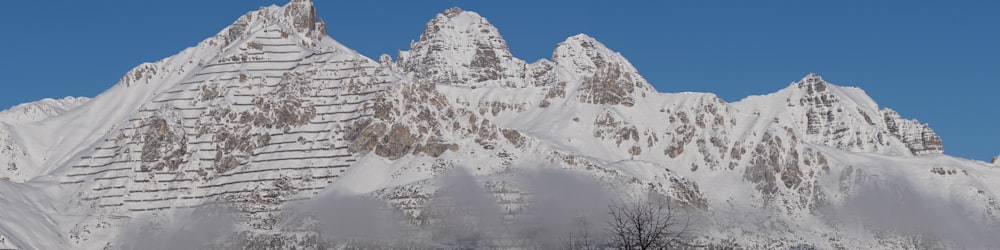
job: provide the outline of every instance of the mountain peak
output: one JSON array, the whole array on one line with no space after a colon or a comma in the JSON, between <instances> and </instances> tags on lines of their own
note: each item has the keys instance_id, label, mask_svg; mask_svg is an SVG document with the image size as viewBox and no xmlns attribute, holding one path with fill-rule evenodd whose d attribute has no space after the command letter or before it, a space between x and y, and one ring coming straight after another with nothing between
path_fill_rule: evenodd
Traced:
<instances>
[{"instance_id":1,"label":"mountain peak","mask_svg":"<svg viewBox=\"0 0 1000 250\"><path fill-rule=\"evenodd\" d=\"M825 92L828 88L829 83L825 81L822 77L812 72L810 72L798 82L793 84L797 85L798 88L806 90L807 95L812 95L816 93L820 93Z\"/></svg>"},{"instance_id":2,"label":"mountain peak","mask_svg":"<svg viewBox=\"0 0 1000 250\"><path fill-rule=\"evenodd\" d=\"M448 9L443 12L442 14L448 17L454 17L463 12L466 12L460 8L456 6ZM473 12L472 12L472 14L477 14Z\"/></svg>"},{"instance_id":3,"label":"mountain peak","mask_svg":"<svg viewBox=\"0 0 1000 250\"><path fill-rule=\"evenodd\" d=\"M825 145L844 150L858 152L876 152L895 155L923 155L943 153L943 145L939 136L927 125L915 120L904 119L899 113L887 108L882 108L861 88L839 86L826 81L817 73L809 73L800 80L792 83L782 91L787 94L775 97L784 100L788 113L783 115L792 119L803 133L805 141ZM888 140L894 136L898 141Z\"/></svg>"},{"instance_id":4,"label":"mountain peak","mask_svg":"<svg viewBox=\"0 0 1000 250\"><path fill-rule=\"evenodd\" d=\"M325 24L318 16L314 5L311 0L291 0L290 2L280 7L273 5L269 7L263 7L259 10L250 12L239 18L230 28L232 30L243 31L253 23L262 22L265 24L278 23L295 32L312 36L322 35L326 35L326 28Z\"/></svg>"},{"instance_id":5,"label":"mountain peak","mask_svg":"<svg viewBox=\"0 0 1000 250\"><path fill-rule=\"evenodd\" d=\"M482 17L477 13L455 7L438 14L431 20L427 24L424 31L417 42L413 43L409 51L400 52L398 63L405 72L414 72L416 78L438 83L451 84L465 84L496 80L519 76L519 70L524 67L524 62L514 58L510 52L507 44L498 31L488 20Z\"/></svg>"},{"instance_id":6,"label":"mountain peak","mask_svg":"<svg viewBox=\"0 0 1000 250\"><path fill-rule=\"evenodd\" d=\"M802 82L824 82L821 76L813 72L809 72L806 76L803 77Z\"/></svg>"},{"instance_id":7,"label":"mountain peak","mask_svg":"<svg viewBox=\"0 0 1000 250\"><path fill-rule=\"evenodd\" d=\"M793 96L787 100L790 105L816 107L830 107L840 103L852 103L852 105L857 105L876 113L878 109L878 104L862 89L855 87L851 87L839 86L824 80L820 75L810 72L798 81L792 82L786 89L791 91Z\"/></svg>"},{"instance_id":8,"label":"mountain peak","mask_svg":"<svg viewBox=\"0 0 1000 250\"><path fill-rule=\"evenodd\" d=\"M461 38L465 37L470 38L475 37L475 33L483 33L493 35L499 35L495 27L483 17L475 12L462 10L460 7L452 7L435 16L432 20L430 20L420 38L420 41L425 41L435 39L441 36L455 35L457 34L441 34L444 33L465 33L469 35L452 36L451 38Z\"/></svg>"},{"instance_id":9,"label":"mountain peak","mask_svg":"<svg viewBox=\"0 0 1000 250\"><path fill-rule=\"evenodd\" d=\"M319 38L327 35L326 25L318 16L312 1L310 0L292 0L283 6L272 5L267 7L262 7L256 11L251 11L238 18L235 22L218 34L215 38L224 47L242 39L255 32L263 30L269 27L280 30L286 36L290 34L302 34L298 37L307 38Z\"/></svg>"},{"instance_id":10,"label":"mountain peak","mask_svg":"<svg viewBox=\"0 0 1000 250\"><path fill-rule=\"evenodd\" d=\"M585 34L579 34L570 37L558 45L552 56L552 61L564 68L579 75L582 79L582 90L581 101L597 104L621 104L630 106L635 103L632 95L636 93L653 92L653 88L638 72L631 63L620 54L611 50L595 39Z\"/></svg>"},{"instance_id":11,"label":"mountain peak","mask_svg":"<svg viewBox=\"0 0 1000 250\"><path fill-rule=\"evenodd\" d=\"M552 61L569 70L585 76L593 74L603 67L616 65L624 70L628 73L638 76L638 72L631 63L620 54L613 51L592 37L582 33L567 38L566 40L558 45L552 56ZM645 79L637 79L644 83Z\"/></svg>"},{"instance_id":12,"label":"mountain peak","mask_svg":"<svg viewBox=\"0 0 1000 250\"><path fill-rule=\"evenodd\" d=\"M322 28L321 33L326 33L325 28L321 20L318 20L315 8L311 0L292 0L282 8L282 15L296 31L303 33L307 33L318 30L316 28Z\"/></svg>"},{"instance_id":13,"label":"mountain peak","mask_svg":"<svg viewBox=\"0 0 1000 250\"><path fill-rule=\"evenodd\" d=\"M579 33L579 34L568 37L564 42L569 42L573 41L582 43L585 42L594 43L598 41L594 38L584 33Z\"/></svg>"}]
</instances>

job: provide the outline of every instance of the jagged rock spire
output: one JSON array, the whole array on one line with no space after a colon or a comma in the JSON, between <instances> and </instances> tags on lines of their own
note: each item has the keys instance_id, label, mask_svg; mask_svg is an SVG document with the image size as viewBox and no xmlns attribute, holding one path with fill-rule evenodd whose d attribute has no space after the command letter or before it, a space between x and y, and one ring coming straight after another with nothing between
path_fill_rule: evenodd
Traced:
<instances>
[{"instance_id":1,"label":"jagged rock spire","mask_svg":"<svg viewBox=\"0 0 1000 250\"><path fill-rule=\"evenodd\" d=\"M802 81L805 82L814 82L818 81L822 82L823 81L822 77L818 75L813 72L809 72L806 76L803 77Z\"/></svg>"},{"instance_id":2,"label":"jagged rock spire","mask_svg":"<svg viewBox=\"0 0 1000 250\"><path fill-rule=\"evenodd\" d=\"M283 8L282 14L285 20L288 20L290 25L296 29L299 33L309 33L313 31L319 31L324 34L326 34L325 25L322 21L318 19L316 11L312 1L310 0L292 0L290 3L286 4Z\"/></svg>"}]
</instances>

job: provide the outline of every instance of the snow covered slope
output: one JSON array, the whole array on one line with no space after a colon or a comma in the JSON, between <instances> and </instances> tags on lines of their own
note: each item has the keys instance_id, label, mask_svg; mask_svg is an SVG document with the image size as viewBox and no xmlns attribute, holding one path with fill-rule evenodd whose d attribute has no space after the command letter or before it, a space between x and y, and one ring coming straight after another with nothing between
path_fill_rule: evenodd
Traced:
<instances>
[{"instance_id":1,"label":"snow covered slope","mask_svg":"<svg viewBox=\"0 0 1000 250\"><path fill-rule=\"evenodd\" d=\"M0 111L0 122L4 122L13 125L32 122L42 120L46 118L60 114L88 102L91 98L83 97L66 97L62 99L54 99L48 98L35 102L20 104L6 110Z\"/></svg>"},{"instance_id":2,"label":"snow covered slope","mask_svg":"<svg viewBox=\"0 0 1000 250\"><path fill-rule=\"evenodd\" d=\"M58 115L84 104L90 100L90 98L82 97L66 97L62 99L53 99L47 98L39 101L17 105L6 110L0 111L0 167L0 177L12 181L21 182L32 176L32 168L24 169L24 167L35 165L30 160L26 151L22 145L20 140L31 140L35 138L16 138L10 131L12 127L17 125L39 121Z\"/></svg>"},{"instance_id":3,"label":"snow covered slope","mask_svg":"<svg viewBox=\"0 0 1000 250\"><path fill-rule=\"evenodd\" d=\"M1000 167L944 155L942 140L930 127L880 106L859 88L836 86L811 73L775 93L727 103L710 93L658 93L625 58L586 34L575 35L556 45L551 59L528 63L513 56L498 30L480 15L453 7L434 17L408 51L401 51L395 63L385 54L376 62L331 39L309 0L293 0L284 6L270 6L246 14L215 36L164 60L135 67L115 86L84 104L26 122L0 124L0 155L10 181L0 181L0 247L38 249L119 247L138 218L171 218L223 204L239 211L238 235L225 244L310 244L302 229L280 220L281 212L326 193L354 193L379 198L418 221L437 200L433 197L450 191L439 180L456 169L471 176L471 186L484 188L497 203L497 216L513 222L545 200L545 191L520 176L549 171L586 176L616 196L636 196L649 191L666 195L710 218L699 242L721 246L772 249L804 244L821 248L909 248L918 243L956 241L948 236L972 236L965 244L989 242L982 234L1000 223ZM922 204L937 218L948 218L947 234L926 237L856 226L838 213L855 208L860 196L890 192L908 204ZM936 204L949 204L943 213Z\"/></svg>"}]
</instances>

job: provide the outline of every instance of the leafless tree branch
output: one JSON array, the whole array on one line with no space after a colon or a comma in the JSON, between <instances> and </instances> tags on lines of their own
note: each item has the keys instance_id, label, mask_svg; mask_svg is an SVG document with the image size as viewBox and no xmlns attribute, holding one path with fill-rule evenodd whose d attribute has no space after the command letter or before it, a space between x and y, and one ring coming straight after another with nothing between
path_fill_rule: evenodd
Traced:
<instances>
[{"instance_id":1,"label":"leafless tree branch","mask_svg":"<svg viewBox=\"0 0 1000 250\"><path fill-rule=\"evenodd\" d=\"M632 250L669 249L681 247L696 247L690 243L694 233L693 226L694 222L691 215L684 209L678 206L672 201L665 199L647 199L642 201L630 202L615 201L609 207L610 218L607 231L611 246L617 249L623 249Z\"/></svg>"}]
</instances>

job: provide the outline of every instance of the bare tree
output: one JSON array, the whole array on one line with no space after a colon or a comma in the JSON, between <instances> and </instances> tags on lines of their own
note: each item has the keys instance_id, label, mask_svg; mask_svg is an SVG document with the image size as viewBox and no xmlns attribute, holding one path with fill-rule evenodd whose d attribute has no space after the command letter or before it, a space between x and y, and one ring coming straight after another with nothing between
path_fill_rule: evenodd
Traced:
<instances>
[{"instance_id":1,"label":"bare tree","mask_svg":"<svg viewBox=\"0 0 1000 250\"><path fill-rule=\"evenodd\" d=\"M630 202L613 202L609 207L608 234L611 246L617 249L636 250L667 249L692 246L690 242L694 232L692 216L683 208L664 198L652 197L642 201Z\"/></svg>"},{"instance_id":2,"label":"bare tree","mask_svg":"<svg viewBox=\"0 0 1000 250\"><path fill-rule=\"evenodd\" d=\"M580 217L575 220L575 225L578 230L577 232L572 232L566 237L560 239L563 249L572 250L594 250L601 249L595 236L591 234L589 224L585 218Z\"/></svg>"}]
</instances>

